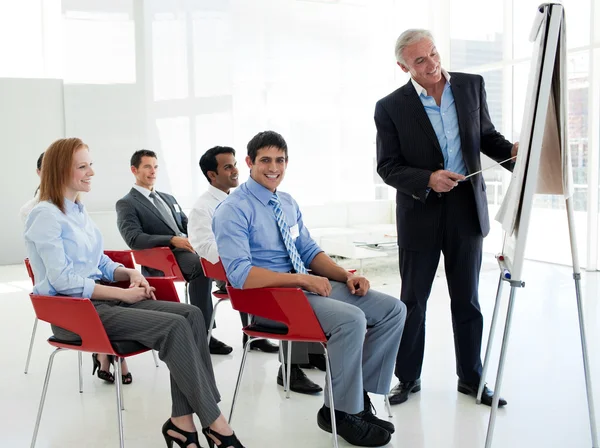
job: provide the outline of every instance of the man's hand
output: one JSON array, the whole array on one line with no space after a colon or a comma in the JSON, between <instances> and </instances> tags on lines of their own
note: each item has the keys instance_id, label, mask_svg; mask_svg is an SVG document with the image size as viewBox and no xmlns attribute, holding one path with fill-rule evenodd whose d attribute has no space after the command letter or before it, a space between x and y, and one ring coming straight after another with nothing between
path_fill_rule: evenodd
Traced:
<instances>
[{"instance_id":1,"label":"man's hand","mask_svg":"<svg viewBox=\"0 0 600 448\"><path fill-rule=\"evenodd\" d=\"M131 287L127 289L121 289L121 297L118 298L125 303L131 304L135 303L152 298L148 293L144 287ZM151 287L150 289L153 295L154 289Z\"/></svg>"},{"instance_id":2,"label":"man's hand","mask_svg":"<svg viewBox=\"0 0 600 448\"><path fill-rule=\"evenodd\" d=\"M130 278L130 284L129 288L139 287L144 288L149 298L153 300L157 300L154 294L155 288L151 287L148 282L144 276L142 276L140 272L134 269L130 269L128 273Z\"/></svg>"},{"instance_id":3,"label":"man's hand","mask_svg":"<svg viewBox=\"0 0 600 448\"><path fill-rule=\"evenodd\" d=\"M302 275L302 288L310 292L326 297L330 295L332 288L329 279L325 277L321 277L316 275Z\"/></svg>"},{"instance_id":4,"label":"man's hand","mask_svg":"<svg viewBox=\"0 0 600 448\"><path fill-rule=\"evenodd\" d=\"M370 287L370 283L365 277L356 275L351 275L346 282L347 287L351 294L357 295L362 297L367 293Z\"/></svg>"},{"instance_id":5,"label":"man's hand","mask_svg":"<svg viewBox=\"0 0 600 448\"><path fill-rule=\"evenodd\" d=\"M458 181L464 180L465 176L450 171L444 170L439 170L432 173L429 180L428 187L436 192L440 193L444 192L448 192L458 185Z\"/></svg>"},{"instance_id":6,"label":"man's hand","mask_svg":"<svg viewBox=\"0 0 600 448\"><path fill-rule=\"evenodd\" d=\"M195 252L195 251L188 239L189 238L183 237L173 236L170 241L170 244L177 248L179 248L187 250L193 253Z\"/></svg>"},{"instance_id":7,"label":"man's hand","mask_svg":"<svg viewBox=\"0 0 600 448\"><path fill-rule=\"evenodd\" d=\"M515 157L518 153L519 146L519 142L515 142L513 145L511 152L511 157Z\"/></svg>"}]
</instances>

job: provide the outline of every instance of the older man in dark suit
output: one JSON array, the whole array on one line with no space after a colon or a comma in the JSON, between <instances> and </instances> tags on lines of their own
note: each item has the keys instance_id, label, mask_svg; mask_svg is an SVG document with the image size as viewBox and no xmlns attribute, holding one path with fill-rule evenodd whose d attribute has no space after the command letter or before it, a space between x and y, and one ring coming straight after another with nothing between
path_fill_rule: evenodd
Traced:
<instances>
[{"instance_id":1,"label":"older man in dark suit","mask_svg":"<svg viewBox=\"0 0 600 448\"><path fill-rule=\"evenodd\" d=\"M132 249L137 250L159 247L170 247L184 276L189 283L190 302L201 310L204 316L206 328L209 326L213 308L211 295L212 281L204 275L199 256L193 248L187 237L187 217L173 196L155 190L154 185L158 171L157 156L153 151L141 150L135 152L131 158L131 172L135 175L136 182L130 192L116 203L117 219L118 228L127 245ZM233 348L212 337L209 346L211 354L230 354ZM144 268L144 275L164 275L160 271Z\"/></svg>"},{"instance_id":2,"label":"older man in dark suit","mask_svg":"<svg viewBox=\"0 0 600 448\"><path fill-rule=\"evenodd\" d=\"M394 405L406 401L411 393L421 390L420 378L424 352L426 306L441 253L443 253L451 306L458 380L458 392L476 396L482 368L480 355L483 324L478 298L478 286L482 255L482 243L490 228L485 184L482 175L466 176L481 169L480 151L499 162L517 154L518 144L513 145L495 130L489 115L483 78L478 75L445 72L431 34L425 30L407 30L399 37L395 48L397 64L412 77L408 83L377 102L374 116L377 129L377 170L384 181L396 189L399 265L402 282L401 300L406 304L408 313L404 333L397 357L395 373L400 382L391 390L390 401ZM485 387L481 402L490 406L494 392ZM500 399L500 406L506 405L506 400Z\"/></svg>"}]
</instances>

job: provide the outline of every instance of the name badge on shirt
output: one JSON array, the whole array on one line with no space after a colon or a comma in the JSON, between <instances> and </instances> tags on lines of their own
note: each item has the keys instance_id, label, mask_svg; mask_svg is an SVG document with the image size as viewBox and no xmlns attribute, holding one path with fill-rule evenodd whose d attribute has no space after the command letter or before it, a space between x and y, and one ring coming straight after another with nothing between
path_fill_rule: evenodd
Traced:
<instances>
[{"instance_id":1,"label":"name badge on shirt","mask_svg":"<svg viewBox=\"0 0 600 448\"><path fill-rule=\"evenodd\" d=\"M295 226L290 227L290 234L292 238L293 239L295 240L299 235L299 229L298 224L294 225Z\"/></svg>"},{"instance_id":2,"label":"name badge on shirt","mask_svg":"<svg viewBox=\"0 0 600 448\"><path fill-rule=\"evenodd\" d=\"M176 212L181 213L182 211L178 203L174 203L173 206Z\"/></svg>"}]
</instances>

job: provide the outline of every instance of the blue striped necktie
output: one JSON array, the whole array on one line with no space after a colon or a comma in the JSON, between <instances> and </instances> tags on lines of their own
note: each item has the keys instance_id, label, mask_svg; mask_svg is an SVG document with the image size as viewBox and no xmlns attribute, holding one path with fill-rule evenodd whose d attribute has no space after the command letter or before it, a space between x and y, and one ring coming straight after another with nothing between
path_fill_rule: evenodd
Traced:
<instances>
[{"instance_id":1,"label":"blue striped necktie","mask_svg":"<svg viewBox=\"0 0 600 448\"><path fill-rule=\"evenodd\" d=\"M296 272L302 274L307 274L308 272L292 239L288 225L285 221L279 198L275 192L269 202L273 209L274 214L284 243L293 266Z\"/></svg>"}]
</instances>

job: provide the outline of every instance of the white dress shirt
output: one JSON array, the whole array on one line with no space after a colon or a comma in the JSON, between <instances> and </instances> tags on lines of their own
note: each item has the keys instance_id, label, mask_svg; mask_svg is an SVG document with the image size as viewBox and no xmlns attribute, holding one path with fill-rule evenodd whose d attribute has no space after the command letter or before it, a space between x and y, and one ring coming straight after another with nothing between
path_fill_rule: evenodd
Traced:
<instances>
[{"instance_id":1,"label":"white dress shirt","mask_svg":"<svg viewBox=\"0 0 600 448\"><path fill-rule=\"evenodd\" d=\"M212 220L216 207L224 200L228 197L228 194L219 189L209 185L207 191L198 198L191 209L188 220L188 235L190 242L197 253L202 257L214 264L219 261L219 255L215 238L212 229Z\"/></svg>"}]
</instances>

